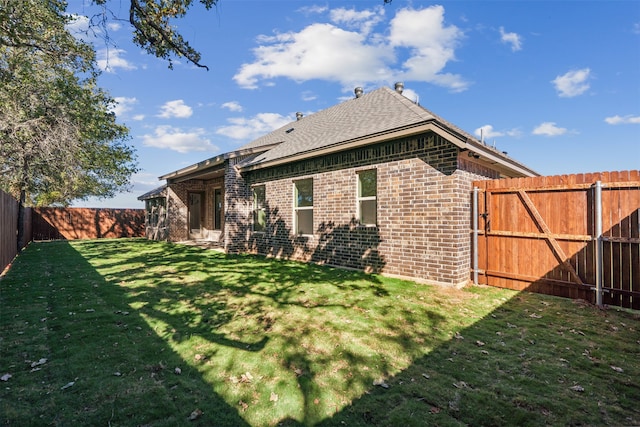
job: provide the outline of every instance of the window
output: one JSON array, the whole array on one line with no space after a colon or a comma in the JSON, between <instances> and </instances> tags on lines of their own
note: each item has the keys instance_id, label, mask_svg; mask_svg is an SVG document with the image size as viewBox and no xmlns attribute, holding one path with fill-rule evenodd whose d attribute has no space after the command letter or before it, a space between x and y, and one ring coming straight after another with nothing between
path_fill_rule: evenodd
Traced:
<instances>
[{"instance_id":1,"label":"window","mask_svg":"<svg viewBox=\"0 0 640 427\"><path fill-rule=\"evenodd\" d=\"M358 215L360 223L364 225L377 225L377 172L374 168L373 170L369 170L358 172Z\"/></svg>"},{"instance_id":2,"label":"window","mask_svg":"<svg viewBox=\"0 0 640 427\"><path fill-rule=\"evenodd\" d=\"M264 185L258 186L252 188L253 192L253 230L260 232L265 231L266 227L265 194L265 186Z\"/></svg>"},{"instance_id":3,"label":"window","mask_svg":"<svg viewBox=\"0 0 640 427\"><path fill-rule=\"evenodd\" d=\"M305 179L294 182L295 188L295 204L294 213L296 234L313 234L313 179Z\"/></svg>"},{"instance_id":4,"label":"window","mask_svg":"<svg viewBox=\"0 0 640 427\"><path fill-rule=\"evenodd\" d=\"M217 187L214 191L214 230L221 230L222 228L223 208L223 204L222 189Z\"/></svg>"},{"instance_id":5,"label":"window","mask_svg":"<svg viewBox=\"0 0 640 427\"><path fill-rule=\"evenodd\" d=\"M166 204L166 199L162 197L163 198L155 198L146 200L146 219L148 227L161 227L161 228L165 226L166 210L165 208Z\"/></svg>"}]
</instances>

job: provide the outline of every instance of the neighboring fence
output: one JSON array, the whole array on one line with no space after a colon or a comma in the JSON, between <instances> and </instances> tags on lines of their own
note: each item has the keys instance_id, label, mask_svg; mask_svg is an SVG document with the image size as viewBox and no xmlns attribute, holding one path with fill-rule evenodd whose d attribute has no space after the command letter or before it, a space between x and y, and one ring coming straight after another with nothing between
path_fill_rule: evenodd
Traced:
<instances>
[{"instance_id":1,"label":"neighboring fence","mask_svg":"<svg viewBox=\"0 0 640 427\"><path fill-rule=\"evenodd\" d=\"M25 208L24 215L24 239L25 245L32 240L83 239L132 237L145 237L145 209L100 209L78 208ZM17 248L18 202L11 196L0 189L0 274L10 264L18 252Z\"/></svg>"},{"instance_id":2,"label":"neighboring fence","mask_svg":"<svg viewBox=\"0 0 640 427\"><path fill-rule=\"evenodd\" d=\"M477 218L477 250L474 254L474 276L478 283L519 290L525 290L636 309L640 309L640 171L625 171L529 178L508 179L474 182ZM599 296L595 288L603 289Z\"/></svg>"},{"instance_id":3,"label":"neighboring fence","mask_svg":"<svg viewBox=\"0 0 640 427\"><path fill-rule=\"evenodd\" d=\"M146 212L142 209L105 209L83 208L59 208L44 207L40 208L33 208L32 220L33 228L33 240L85 239L131 237L142 237L146 234L144 224Z\"/></svg>"},{"instance_id":4,"label":"neighboring fence","mask_svg":"<svg viewBox=\"0 0 640 427\"><path fill-rule=\"evenodd\" d=\"M17 230L18 202L11 196L0 189L0 274L4 269L13 259L17 253Z\"/></svg>"}]
</instances>

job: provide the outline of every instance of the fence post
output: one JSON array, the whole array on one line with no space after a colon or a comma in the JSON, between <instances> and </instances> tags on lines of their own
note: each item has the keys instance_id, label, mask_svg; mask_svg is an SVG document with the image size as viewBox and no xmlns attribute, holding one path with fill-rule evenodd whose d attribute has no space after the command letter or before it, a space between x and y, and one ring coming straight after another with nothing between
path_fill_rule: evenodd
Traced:
<instances>
[{"instance_id":1,"label":"fence post","mask_svg":"<svg viewBox=\"0 0 640 427\"><path fill-rule=\"evenodd\" d=\"M594 206L595 239L596 271L596 303L599 308L603 306L602 298L603 264L602 233L602 184L600 180L595 183Z\"/></svg>"},{"instance_id":2,"label":"fence post","mask_svg":"<svg viewBox=\"0 0 640 427\"><path fill-rule=\"evenodd\" d=\"M473 283L478 286L478 194L479 190L478 187L474 186L473 191L473 206L472 210L473 222Z\"/></svg>"}]
</instances>

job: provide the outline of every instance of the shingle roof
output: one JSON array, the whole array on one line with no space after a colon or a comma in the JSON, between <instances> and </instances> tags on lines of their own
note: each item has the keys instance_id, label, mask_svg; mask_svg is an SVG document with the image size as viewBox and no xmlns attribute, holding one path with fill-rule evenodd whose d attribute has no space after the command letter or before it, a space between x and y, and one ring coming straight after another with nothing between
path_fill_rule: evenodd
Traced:
<instances>
[{"instance_id":1,"label":"shingle roof","mask_svg":"<svg viewBox=\"0 0 640 427\"><path fill-rule=\"evenodd\" d=\"M432 131L439 133L463 150L469 150L470 155L477 154L508 176L535 176L537 173L516 160L509 158L506 154L487 145L389 87L382 87L373 91L343 102L287 124L241 147L237 152L227 153L160 177L167 180L188 179L206 175L213 165L217 165L226 159L243 154L253 154L237 165L242 170L246 171L303 158L313 157L325 153L423 132Z\"/></svg>"},{"instance_id":2,"label":"shingle roof","mask_svg":"<svg viewBox=\"0 0 640 427\"><path fill-rule=\"evenodd\" d=\"M144 201L145 200L154 198L162 196L166 196L164 192L166 188L166 184L163 185L152 190L138 197L138 200Z\"/></svg>"},{"instance_id":3,"label":"shingle roof","mask_svg":"<svg viewBox=\"0 0 640 427\"><path fill-rule=\"evenodd\" d=\"M241 148L255 148L265 145L280 142L277 147L258 157L253 163L265 162L292 155L327 147L357 138L375 134L424 122L436 118L433 114L395 91L387 87L383 87L357 98L351 99L288 124L272 132L249 143Z\"/></svg>"}]
</instances>

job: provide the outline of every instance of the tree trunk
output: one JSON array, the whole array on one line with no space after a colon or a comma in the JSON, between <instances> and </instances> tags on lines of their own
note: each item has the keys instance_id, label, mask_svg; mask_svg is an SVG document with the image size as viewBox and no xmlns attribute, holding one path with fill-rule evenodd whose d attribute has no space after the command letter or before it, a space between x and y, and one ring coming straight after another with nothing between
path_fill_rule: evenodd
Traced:
<instances>
[{"instance_id":1,"label":"tree trunk","mask_svg":"<svg viewBox=\"0 0 640 427\"><path fill-rule=\"evenodd\" d=\"M25 236L25 209L24 205L26 198L26 193L24 189L20 193L20 198L18 207L17 230L17 251L20 252L25 245L26 247Z\"/></svg>"}]
</instances>

